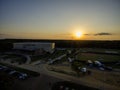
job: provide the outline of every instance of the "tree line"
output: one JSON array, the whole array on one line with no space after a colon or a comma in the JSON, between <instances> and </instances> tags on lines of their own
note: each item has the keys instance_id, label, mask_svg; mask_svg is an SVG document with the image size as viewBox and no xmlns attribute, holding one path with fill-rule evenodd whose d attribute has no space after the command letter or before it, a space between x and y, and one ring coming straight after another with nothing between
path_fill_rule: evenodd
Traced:
<instances>
[{"instance_id":1,"label":"tree line","mask_svg":"<svg viewBox=\"0 0 120 90\"><path fill-rule=\"evenodd\" d=\"M53 42L55 43L55 47L58 48L99 48L114 49L120 49L120 40L106 41L108 40L104 41L99 40L101 41L97 40L51 40L47 39L49 40L45 39L1 39L0 42L0 51L5 50L11 50L13 47L13 43L20 42Z\"/></svg>"}]
</instances>

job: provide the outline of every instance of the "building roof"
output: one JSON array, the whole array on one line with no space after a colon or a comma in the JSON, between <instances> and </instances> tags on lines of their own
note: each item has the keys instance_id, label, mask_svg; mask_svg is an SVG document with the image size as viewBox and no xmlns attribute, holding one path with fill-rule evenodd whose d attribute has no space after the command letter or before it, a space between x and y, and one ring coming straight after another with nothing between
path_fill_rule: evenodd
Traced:
<instances>
[{"instance_id":1,"label":"building roof","mask_svg":"<svg viewBox=\"0 0 120 90\"><path fill-rule=\"evenodd\" d=\"M54 42L19 42L17 43L13 43L16 44L52 44Z\"/></svg>"}]
</instances>

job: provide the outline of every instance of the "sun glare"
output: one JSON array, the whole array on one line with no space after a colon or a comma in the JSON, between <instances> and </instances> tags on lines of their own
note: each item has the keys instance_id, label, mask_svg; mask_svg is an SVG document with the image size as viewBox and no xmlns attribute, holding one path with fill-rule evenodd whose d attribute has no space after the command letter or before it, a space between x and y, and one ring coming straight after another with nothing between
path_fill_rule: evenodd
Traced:
<instances>
[{"instance_id":1,"label":"sun glare","mask_svg":"<svg viewBox=\"0 0 120 90\"><path fill-rule=\"evenodd\" d=\"M82 32L76 32L75 34L76 38L80 38L82 36Z\"/></svg>"}]
</instances>

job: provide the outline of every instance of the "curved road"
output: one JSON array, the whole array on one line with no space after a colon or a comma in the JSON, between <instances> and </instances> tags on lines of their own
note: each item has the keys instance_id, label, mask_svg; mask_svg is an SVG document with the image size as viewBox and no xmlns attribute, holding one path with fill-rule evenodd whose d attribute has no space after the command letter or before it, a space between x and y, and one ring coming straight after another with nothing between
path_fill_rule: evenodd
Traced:
<instances>
[{"instance_id":1,"label":"curved road","mask_svg":"<svg viewBox=\"0 0 120 90\"><path fill-rule=\"evenodd\" d=\"M35 71L45 75L51 76L56 78L61 79L65 81L68 81L76 83L83 85L90 86L90 87L99 88L101 90L120 90L116 87L105 83L103 83L99 81L97 81L97 84L95 81L91 83L90 81L85 80L85 78L82 78L78 77L80 78L77 77L64 74L51 71L50 71L47 69L48 65L47 64L33 65L27 64L21 65L17 65L11 64L14 65L16 67L18 67L26 69L33 71Z\"/></svg>"},{"instance_id":2,"label":"curved road","mask_svg":"<svg viewBox=\"0 0 120 90\"><path fill-rule=\"evenodd\" d=\"M96 83L97 82L92 82L92 83L86 80L84 79L86 78L80 78L68 75L64 74L51 71L48 70L47 67L49 65L45 64L42 64L38 65L34 66L36 65L22 65L19 67L23 68L38 72L43 74L51 76L57 78L67 81L69 81L83 85L86 85L91 87L98 88L102 90L120 90L114 86L104 83L103 85L103 83L99 81Z\"/></svg>"}]
</instances>

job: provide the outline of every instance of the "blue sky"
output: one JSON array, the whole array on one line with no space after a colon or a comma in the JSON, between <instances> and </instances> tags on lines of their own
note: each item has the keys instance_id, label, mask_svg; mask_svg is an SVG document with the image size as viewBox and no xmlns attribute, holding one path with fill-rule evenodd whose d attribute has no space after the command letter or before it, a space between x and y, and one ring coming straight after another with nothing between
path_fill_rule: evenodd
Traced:
<instances>
[{"instance_id":1,"label":"blue sky","mask_svg":"<svg viewBox=\"0 0 120 90\"><path fill-rule=\"evenodd\" d=\"M22 38L43 39L74 39L74 34L76 30L82 32L83 36L78 39L87 40L115 40L120 40L120 9L119 11L120 5L120 1L118 0L0 0L0 38Z\"/></svg>"}]
</instances>

